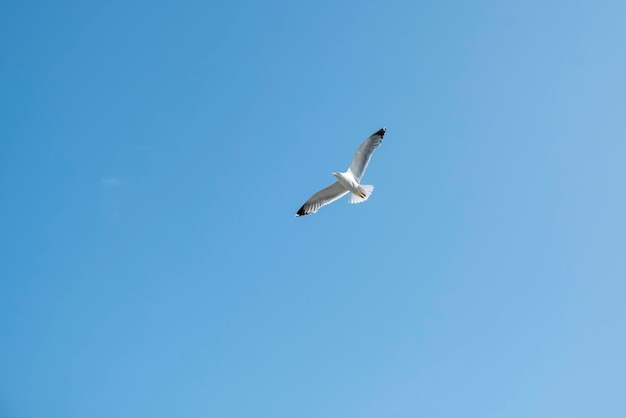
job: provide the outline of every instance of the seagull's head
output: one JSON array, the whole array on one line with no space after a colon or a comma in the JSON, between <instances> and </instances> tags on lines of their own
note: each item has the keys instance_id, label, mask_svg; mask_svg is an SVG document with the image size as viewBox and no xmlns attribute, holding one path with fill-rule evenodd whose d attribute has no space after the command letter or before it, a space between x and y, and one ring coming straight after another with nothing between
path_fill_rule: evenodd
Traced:
<instances>
[{"instance_id":1,"label":"seagull's head","mask_svg":"<svg viewBox=\"0 0 626 418\"><path fill-rule=\"evenodd\" d=\"M337 178L341 177L340 176L340 173L338 172L332 172L331 174Z\"/></svg>"}]
</instances>

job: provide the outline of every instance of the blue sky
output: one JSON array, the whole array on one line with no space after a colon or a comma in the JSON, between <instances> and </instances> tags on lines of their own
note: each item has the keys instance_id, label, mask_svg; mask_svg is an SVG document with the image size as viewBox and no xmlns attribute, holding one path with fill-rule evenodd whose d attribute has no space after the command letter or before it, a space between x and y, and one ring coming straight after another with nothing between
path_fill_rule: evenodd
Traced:
<instances>
[{"instance_id":1,"label":"blue sky","mask_svg":"<svg viewBox=\"0 0 626 418\"><path fill-rule=\"evenodd\" d=\"M0 15L0 413L4 417L460 417L553 417L626 416L623 394L626 372L625 296L626 62L626 4L622 1L477 1L429 2L119 2L5 2ZM384 125L389 129L363 180L377 188L366 204L349 205L346 197L311 216L295 218L294 213L312 193L334 181L331 172L346 169L359 142Z\"/></svg>"}]
</instances>

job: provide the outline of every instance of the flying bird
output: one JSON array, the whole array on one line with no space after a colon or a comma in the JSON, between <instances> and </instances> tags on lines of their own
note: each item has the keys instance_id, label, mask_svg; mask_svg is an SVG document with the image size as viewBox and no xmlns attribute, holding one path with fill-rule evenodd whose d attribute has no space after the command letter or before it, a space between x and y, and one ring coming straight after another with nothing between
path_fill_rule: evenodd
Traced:
<instances>
[{"instance_id":1,"label":"flying bird","mask_svg":"<svg viewBox=\"0 0 626 418\"><path fill-rule=\"evenodd\" d=\"M296 213L296 217L312 214L316 213L321 207L331 203L350 193L350 203L354 204L363 202L367 200L373 191L374 186L360 184L361 179L366 169L374 151L381 143L387 128L382 128L370 136L359 146L349 167L346 172L335 172L330 173L337 178L337 181L331 185L319 191L309 198Z\"/></svg>"}]
</instances>

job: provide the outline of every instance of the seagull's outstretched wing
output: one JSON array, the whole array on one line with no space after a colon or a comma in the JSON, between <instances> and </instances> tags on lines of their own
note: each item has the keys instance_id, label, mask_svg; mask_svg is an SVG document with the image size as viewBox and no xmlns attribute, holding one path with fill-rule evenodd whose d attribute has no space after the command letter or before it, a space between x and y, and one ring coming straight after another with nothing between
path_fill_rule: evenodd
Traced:
<instances>
[{"instance_id":1,"label":"seagull's outstretched wing","mask_svg":"<svg viewBox=\"0 0 626 418\"><path fill-rule=\"evenodd\" d=\"M349 192L338 182L336 182L331 185L319 191L306 201L301 208L297 211L296 216L302 216L316 213L322 206L329 204L342 197Z\"/></svg>"},{"instance_id":2,"label":"seagull's outstretched wing","mask_svg":"<svg viewBox=\"0 0 626 418\"><path fill-rule=\"evenodd\" d=\"M365 171L374 151L382 142L383 137L386 131L386 128L382 128L366 139L358 148L350 165L349 170L354 176L358 183L359 182Z\"/></svg>"}]
</instances>

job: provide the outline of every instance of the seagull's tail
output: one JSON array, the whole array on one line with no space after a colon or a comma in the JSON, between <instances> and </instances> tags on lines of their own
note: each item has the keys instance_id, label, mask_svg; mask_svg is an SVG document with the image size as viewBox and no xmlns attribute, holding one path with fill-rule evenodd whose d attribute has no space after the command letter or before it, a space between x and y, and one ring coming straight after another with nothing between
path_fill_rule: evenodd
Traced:
<instances>
[{"instance_id":1,"label":"seagull's tail","mask_svg":"<svg viewBox=\"0 0 626 418\"><path fill-rule=\"evenodd\" d=\"M372 193L374 189L374 185L360 185L358 189L359 193L359 194L350 193L350 198L349 202L352 204L360 203L366 201Z\"/></svg>"}]
</instances>

